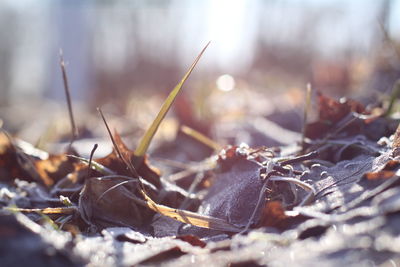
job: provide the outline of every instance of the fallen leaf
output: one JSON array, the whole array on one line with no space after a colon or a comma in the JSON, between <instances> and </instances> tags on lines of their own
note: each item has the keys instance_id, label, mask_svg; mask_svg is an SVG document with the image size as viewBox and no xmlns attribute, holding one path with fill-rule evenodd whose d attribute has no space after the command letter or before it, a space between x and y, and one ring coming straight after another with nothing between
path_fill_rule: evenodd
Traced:
<instances>
[{"instance_id":1,"label":"fallen leaf","mask_svg":"<svg viewBox=\"0 0 400 267\"><path fill-rule=\"evenodd\" d=\"M381 172L370 173L366 173L364 176L366 179L371 180L384 179L388 179L394 177L396 172L392 171L379 171Z\"/></svg>"},{"instance_id":2,"label":"fallen leaf","mask_svg":"<svg viewBox=\"0 0 400 267\"><path fill-rule=\"evenodd\" d=\"M319 119L329 121L332 123L338 122L346 116L350 112L364 113L365 109L364 106L360 103L356 101L349 99L343 99L343 101L338 101L332 98L325 96L320 92L318 93L319 115Z\"/></svg>"},{"instance_id":3,"label":"fallen leaf","mask_svg":"<svg viewBox=\"0 0 400 267\"><path fill-rule=\"evenodd\" d=\"M21 179L32 180L32 177L23 169L19 165L18 159L17 158L17 154L8 136L1 132L0 137L0 180L4 182L11 182L14 178L18 177Z\"/></svg>"},{"instance_id":4,"label":"fallen leaf","mask_svg":"<svg viewBox=\"0 0 400 267\"><path fill-rule=\"evenodd\" d=\"M281 202L279 201L270 201L265 204L265 205L261 212L261 215L258 227L274 227L280 229L284 229L287 225L286 221L288 217L285 213L285 209L283 207Z\"/></svg>"},{"instance_id":5,"label":"fallen leaf","mask_svg":"<svg viewBox=\"0 0 400 267\"><path fill-rule=\"evenodd\" d=\"M109 226L125 226L129 227L138 226L143 226L149 218L150 213L148 209L144 207L147 204L141 199L134 194L138 192L138 179L120 176L106 177L91 178L86 180L85 185L81 193L79 200L79 210L83 219L89 224L93 224L102 228Z\"/></svg>"},{"instance_id":6,"label":"fallen leaf","mask_svg":"<svg viewBox=\"0 0 400 267\"><path fill-rule=\"evenodd\" d=\"M206 243L200 240L197 236L191 235L180 235L182 236L178 236L175 238L186 242L192 245L193 246L197 246L203 248L206 246Z\"/></svg>"},{"instance_id":7,"label":"fallen leaf","mask_svg":"<svg viewBox=\"0 0 400 267\"><path fill-rule=\"evenodd\" d=\"M383 168L383 169L373 172L371 172L365 173L364 178L370 180L387 179L392 178L396 175L396 171L398 170L400 166L400 162L396 160L391 160L387 162Z\"/></svg>"},{"instance_id":8,"label":"fallen leaf","mask_svg":"<svg viewBox=\"0 0 400 267\"><path fill-rule=\"evenodd\" d=\"M160 180L160 171L155 168L150 166L148 159L146 155L142 157L142 162L139 167L135 166L135 161L137 157L134 153L134 151L130 150L125 144L119 134L115 130L114 138L116 145L121 153L121 156L125 158L120 160L118 153L114 150L108 155L106 157L95 159L95 161L104 166L121 175L129 176L133 176L133 175L126 164L132 164L138 174L146 180L154 185L159 189L161 185Z\"/></svg>"},{"instance_id":9,"label":"fallen leaf","mask_svg":"<svg viewBox=\"0 0 400 267\"><path fill-rule=\"evenodd\" d=\"M211 216L222 219L238 227L245 227L257 204L260 192L262 189L264 182L260 177L260 166L253 162L243 158L237 158L232 164L231 168L227 171L224 171L215 175L214 182L209 189L204 199L199 208L200 213L207 216ZM256 216L255 220L256 222L260 216Z\"/></svg>"},{"instance_id":10,"label":"fallen leaf","mask_svg":"<svg viewBox=\"0 0 400 267\"><path fill-rule=\"evenodd\" d=\"M366 110L362 104L356 101L348 99L344 99L340 101L338 101L330 97L326 96L319 92L318 93L318 98L319 116L318 121L307 124L305 130L305 136L312 139L320 138L326 135L329 131L333 129L336 124L342 120L353 111L360 114L365 114ZM358 133L360 128L354 126L355 127ZM352 124L345 126L347 128Z\"/></svg>"},{"instance_id":11,"label":"fallen leaf","mask_svg":"<svg viewBox=\"0 0 400 267\"><path fill-rule=\"evenodd\" d=\"M58 155L50 155L48 159L44 160L38 160L33 163L40 177L45 185L49 187L56 183L67 175L75 170L75 164L76 160L67 156L66 154L62 154Z\"/></svg>"}]
</instances>

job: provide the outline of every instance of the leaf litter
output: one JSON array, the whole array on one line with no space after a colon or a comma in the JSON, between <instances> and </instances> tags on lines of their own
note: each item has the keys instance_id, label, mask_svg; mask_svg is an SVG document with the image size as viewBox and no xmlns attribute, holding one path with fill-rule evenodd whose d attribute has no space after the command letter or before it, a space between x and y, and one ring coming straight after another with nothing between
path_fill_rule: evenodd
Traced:
<instances>
[{"instance_id":1,"label":"leaf litter","mask_svg":"<svg viewBox=\"0 0 400 267\"><path fill-rule=\"evenodd\" d=\"M38 263L37 254L44 252L22 246L22 237L39 244L39 248L50 247L58 253L45 256L61 262L61 258L71 266L88 264L94 266L168 265L189 265L194 261L201 265L254 264L280 265L284 264L309 265L318 261L328 265L344 264L355 265L369 261L379 264L392 260L399 260L400 186L400 129L393 126L399 123L385 109L365 107L355 100L336 100L317 92L319 118L314 122L304 124L302 139L300 134L286 134L285 145L253 147L243 144L221 145L206 135L186 126L180 127L194 144L208 147L215 151L213 155L199 162L175 162L173 158L164 160L163 170L154 167L152 161L157 164L157 158L147 154L152 139L182 87L207 47L207 44L177 86L173 89L153 122L135 149L130 150L116 130L112 134L102 111L98 109L113 144L113 151L105 157L96 157L96 143L89 159L79 156L72 148L77 132L73 119L70 99L68 103L72 128L71 145L65 153L51 154L36 149L2 130L0 137L0 203L2 207L0 239L14 241L15 246L1 246L3 254L25 249ZM68 100L68 88L64 63L61 57L63 75ZM6 257L3 262L12 265L13 257ZM306 103L310 102L311 89L309 85ZM266 118L257 118L264 123L271 125ZM283 133L284 128L274 128Z\"/></svg>"}]
</instances>

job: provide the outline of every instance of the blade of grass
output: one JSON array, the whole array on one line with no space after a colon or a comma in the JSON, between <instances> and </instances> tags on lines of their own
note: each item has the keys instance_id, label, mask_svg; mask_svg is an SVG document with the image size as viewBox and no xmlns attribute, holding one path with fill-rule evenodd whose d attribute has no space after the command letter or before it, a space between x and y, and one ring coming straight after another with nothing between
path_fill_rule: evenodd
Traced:
<instances>
[{"instance_id":1,"label":"blade of grass","mask_svg":"<svg viewBox=\"0 0 400 267\"><path fill-rule=\"evenodd\" d=\"M37 212L44 214L73 214L77 212L77 207L73 206L71 207L61 207L49 208L37 209L39 208L28 209L13 207L5 207L2 209L12 212L23 212L34 213L32 212L39 213Z\"/></svg>"},{"instance_id":2,"label":"blade of grass","mask_svg":"<svg viewBox=\"0 0 400 267\"><path fill-rule=\"evenodd\" d=\"M221 150L223 148L220 145L201 133L187 126L183 125L182 127L181 125L181 131L187 135L193 138L203 144L217 151Z\"/></svg>"},{"instance_id":3,"label":"blade of grass","mask_svg":"<svg viewBox=\"0 0 400 267\"><path fill-rule=\"evenodd\" d=\"M49 225L55 230L59 231L60 229L56 223L47 215L41 212L37 212L48 225Z\"/></svg>"},{"instance_id":4,"label":"blade of grass","mask_svg":"<svg viewBox=\"0 0 400 267\"><path fill-rule=\"evenodd\" d=\"M391 94L388 107L384 115L386 117L392 114L395 102L398 98L400 91L400 79L395 82L395 83L392 90L392 94Z\"/></svg>"},{"instance_id":5,"label":"blade of grass","mask_svg":"<svg viewBox=\"0 0 400 267\"><path fill-rule=\"evenodd\" d=\"M135 155L140 158L145 155L152 140L159 126L165 117L167 113L172 105L176 97L180 91L183 85L190 75L200 59L206 49L210 43L210 41L203 49L197 57L186 73L182 79L175 87L170 93L161 108L155 119L150 126L144 135L135 151Z\"/></svg>"},{"instance_id":6,"label":"blade of grass","mask_svg":"<svg viewBox=\"0 0 400 267\"><path fill-rule=\"evenodd\" d=\"M240 232L240 228L233 225L222 219L209 216L203 215L197 213L179 209L177 209L157 204L142 190L140 190L146 202L147 207L156 212L173 219L185 223L204 228L232 232Z\"/></svg>"}]
</instances>

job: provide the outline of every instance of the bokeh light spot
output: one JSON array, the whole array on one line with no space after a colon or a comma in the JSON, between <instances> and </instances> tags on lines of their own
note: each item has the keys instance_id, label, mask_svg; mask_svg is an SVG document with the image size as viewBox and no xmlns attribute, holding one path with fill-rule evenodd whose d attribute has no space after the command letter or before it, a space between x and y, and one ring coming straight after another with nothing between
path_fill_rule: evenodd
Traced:
<instances>
[{"instance_id":1,"label":"bokeh light spot","mask_svg":"<svg viewBox=\"0 0 400 267\"><path fill-rule=\"evenodd\" d=\"M234 78L230 75L226 74L219 76L216 82L217 86L219 90L227 92L233 90L235 87L235 82Z\"/></svg>"}]
</instances>

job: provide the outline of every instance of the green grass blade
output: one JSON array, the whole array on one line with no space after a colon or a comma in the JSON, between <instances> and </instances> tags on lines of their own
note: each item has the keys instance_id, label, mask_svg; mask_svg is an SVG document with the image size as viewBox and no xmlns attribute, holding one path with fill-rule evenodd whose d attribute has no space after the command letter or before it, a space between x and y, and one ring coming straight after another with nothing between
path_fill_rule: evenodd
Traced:
<instances>
[{"instance_id":1,"label":"green grass blade","mask_svg":"<svg viewBox=\"0 0 400 267\"><path fill-rule=\"evenodd\" d=\"M392 114L394 109L395 103L395 102L398 98L400 93L400 79L398 79L395 83L393 87L391 95L389 100L389 104L387 109L384 115L384 116L388 116Z\"/></svg>"},{"instance_id":2,"label":"green grass blade","mask_svg":"<svg viewBox=\"0 0 400 267\"><path fill-rule=\"evenodd\" d=\"M144 135L135 151L135 155L138 157L142 157L145 155L148 148L159 126L169 110L173 103L176 97L180 91L183 85L190 75L204 52L210 43L210 41L203 49L197 57L186 73L182 79L175 87L171 92L163 104L157 116L153 122Z\"/></svg>"}]
</instances>

